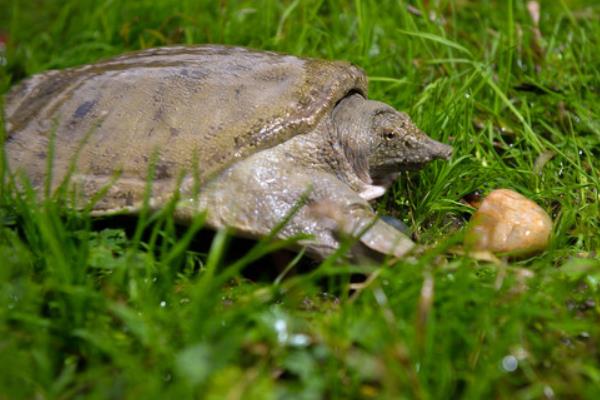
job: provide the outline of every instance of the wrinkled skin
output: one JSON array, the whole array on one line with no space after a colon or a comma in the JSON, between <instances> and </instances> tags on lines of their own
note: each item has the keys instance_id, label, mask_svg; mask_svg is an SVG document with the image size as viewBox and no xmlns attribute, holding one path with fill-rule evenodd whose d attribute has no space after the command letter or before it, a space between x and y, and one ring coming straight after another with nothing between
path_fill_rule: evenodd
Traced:
<instances>
[{"instance_id":1,"label":"wrinkled skin","mask_svg":"<svg viewBox=\"0 0 600 400\"><path fill-rule=\"evenodd\" d=\"M419 167L436 158L448 158L452 149L420 133L407 116L382 103L366 99L366 76L357 68L346 63L301 58L234 47L210 46L160 48L129 54L93 65L36 75L13 89L6 100L7 155L12 172L24 173L39 192L44 186L50 137L55 136L52 188L56 188L67 177L83 205L109 184L105 196L93 206L96 215L140 211L149 170L155 170L149 206L158 210L178 191L181 196L175 214L181 221L188 221L197 213L207 211L207 224L213 228L232 227L240 236L259 237L268 234L306 194L306 201L278 235L282 238L301 233L313 236L302 242L313 255L321 259L336 249L342 236L361 236L353 254L374 253L402 256L414 246L411 239L377 218L368 201L381 196L400 171Z\"/></svg>"},{"instance_id":2,"label":"wrinkled skin","mask_svg":"<svg viewBox=\"0 0 600 400\"><path fill-rule=\"evenodd\" d=\"M418 169L430 161L440 158L448 158L451 154L451 147L435 141L431 139L417 128L405 113L399 112L384 103L367 100L359 94L353 94L341 100L332 113L332 123L345 155L359 181L350 178L350 184L368 201L380 196L401 171Z\"/></svg>"}]
</instances>

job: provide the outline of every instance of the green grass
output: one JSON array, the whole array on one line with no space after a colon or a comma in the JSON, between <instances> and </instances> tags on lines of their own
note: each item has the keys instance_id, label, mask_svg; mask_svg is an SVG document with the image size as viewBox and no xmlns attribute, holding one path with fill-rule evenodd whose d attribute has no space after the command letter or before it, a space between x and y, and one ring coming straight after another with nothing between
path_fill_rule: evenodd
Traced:
<instances>
[{"instance_id":1,"label":"green grass","mask_svg":"<svg viewBox=\"0 0 600 400\"><path fill-rule=\"evenodd\" d=\"M537 38L524 1L414 1L412 10L398 1L142 1L130 2L79 0L47 1L0 0L0 34L9 38L0 77L1 92L32 73L86 63L134 49L180 43L224 43L355 62L370 75L370 96L407 111L425 132L456 147L452 161L434 163L421 172L402 177L378 205L379 211L401 217L430 249L416 259L399 261L392 266L360 266L329 260L303 273L252 281L243 273L250 261L279 245L265 240L247 254L231 259L234 244L221 232L209 243L200 243L201 215L190 228L177 229L168 212L140 217L133 229L99 227L84 213L74 213L51 201L36 206L31 195L16 196L10 185L0 185L0 399L37 398L204 398L210 399L261 398L600 398L600 198L600 8L595 1L543 1ZM449 253L471 211L459 201L474 190L485 192L501 187L513 188L540 203L555 219L551 248L534 258L497 264ZM369 282L356 292L351 283L361 276ZM535 161L550 151L553 157L542 166ZM263 258L260 268L270 271L276 267Z\"/></svg>"}]
</instances>

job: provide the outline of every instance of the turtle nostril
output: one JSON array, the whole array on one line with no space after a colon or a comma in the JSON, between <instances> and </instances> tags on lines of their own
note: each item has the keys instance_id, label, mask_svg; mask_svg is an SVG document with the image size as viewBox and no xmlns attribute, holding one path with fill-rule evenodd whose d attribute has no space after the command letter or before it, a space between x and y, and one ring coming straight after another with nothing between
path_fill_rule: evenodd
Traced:
<instances>
[{"instance_id":1,"label":"turtle nostril","mask_svg":"<svg viewBox=\"0 0 600 400\"><path fill-rule=\"evenodd\" d=\"M451 157L453 152L453 148L452 147L448 145L444 145L445 148L442 153L443 154L443 158L447 159L447 161Z\"/></svg>"},{"instance_id":2,"label":"turtle nostril","mask_svg":"<svg viewBox=\"0 0 600 400\"><path fill-rule=\"evenodd\" d=\"M446 159L450 159L451 155L452 157L453 152L453 148L451 146L447 145L447 150L445 155Z\"/></svg>"},{"instance_id":3,"label":"turtle nostril","mask_svg":"<svg viewBox=\"0 0 600 400\"><path fill-rule=\"evenodd\" d=\"M433 158L437 158L449 160L453 152L453 148L450 146L439 142L435 142L435 149L433 153Z\"/></svg>"}]
</instances>

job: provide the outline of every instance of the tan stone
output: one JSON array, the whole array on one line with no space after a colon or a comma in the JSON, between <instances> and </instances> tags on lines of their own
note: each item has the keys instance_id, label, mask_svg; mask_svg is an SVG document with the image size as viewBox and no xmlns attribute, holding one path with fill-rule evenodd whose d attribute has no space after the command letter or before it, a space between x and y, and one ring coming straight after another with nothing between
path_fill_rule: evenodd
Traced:
<instances>
[{"instance_id":1,"label":"tan stone","mask_svg":"<svg viewBox=\"0 0 600 400\"><path fill-rule=\"evenodd\" d=\"M552 221L549 216L539 205L518 193L507 189L497 189L492 192L484 199L476 212L472 216L465 239L466 246L471 249L480 251L484 250L511 255L527 255L544 250L548 246L552 228Z\"/></svg>"}]
</instances>

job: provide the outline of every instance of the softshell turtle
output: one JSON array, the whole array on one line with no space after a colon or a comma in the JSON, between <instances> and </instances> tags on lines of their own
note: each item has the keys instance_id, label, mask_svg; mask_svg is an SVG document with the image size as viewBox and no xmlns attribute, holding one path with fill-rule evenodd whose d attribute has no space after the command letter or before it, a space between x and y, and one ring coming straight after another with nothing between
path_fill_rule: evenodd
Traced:
<instances>
[{"instance_id":1,"label":"softshell turtle","mask_svg":"<svg viewBox=\"0 0 600 400\"><path fill-rule=\"evenodd\" d=\"M412 240L377 217L368 201L381 196L400 171L417 168L436 158L449 158L451 147L430 139L411 122L408 116L381 102L367 100L367 79L360 69L346 62L318 60L237 47L207 45L157 48L131 53L94 64L35 75L13 88L6 98L5 113L7 158L12 171L25 174L35 189L42 194L48 171L48 158L52 153L51 186L54 190L67 178L81 205L103 190L107 192L92 208L97 215L141 210L149 171L153 170L149 207L160 208L178 191L176 218L186 222L199 212L206 211L207 224L213 228L232 227L240 235L252 238L267 235L304 198L305 202L277 235L282 238L301 233L313 235L302 243L312 254L322 258L338 248L340 235L362 235L356 246L400 257L413 247Z\"/></svg>"}]
</instances>

